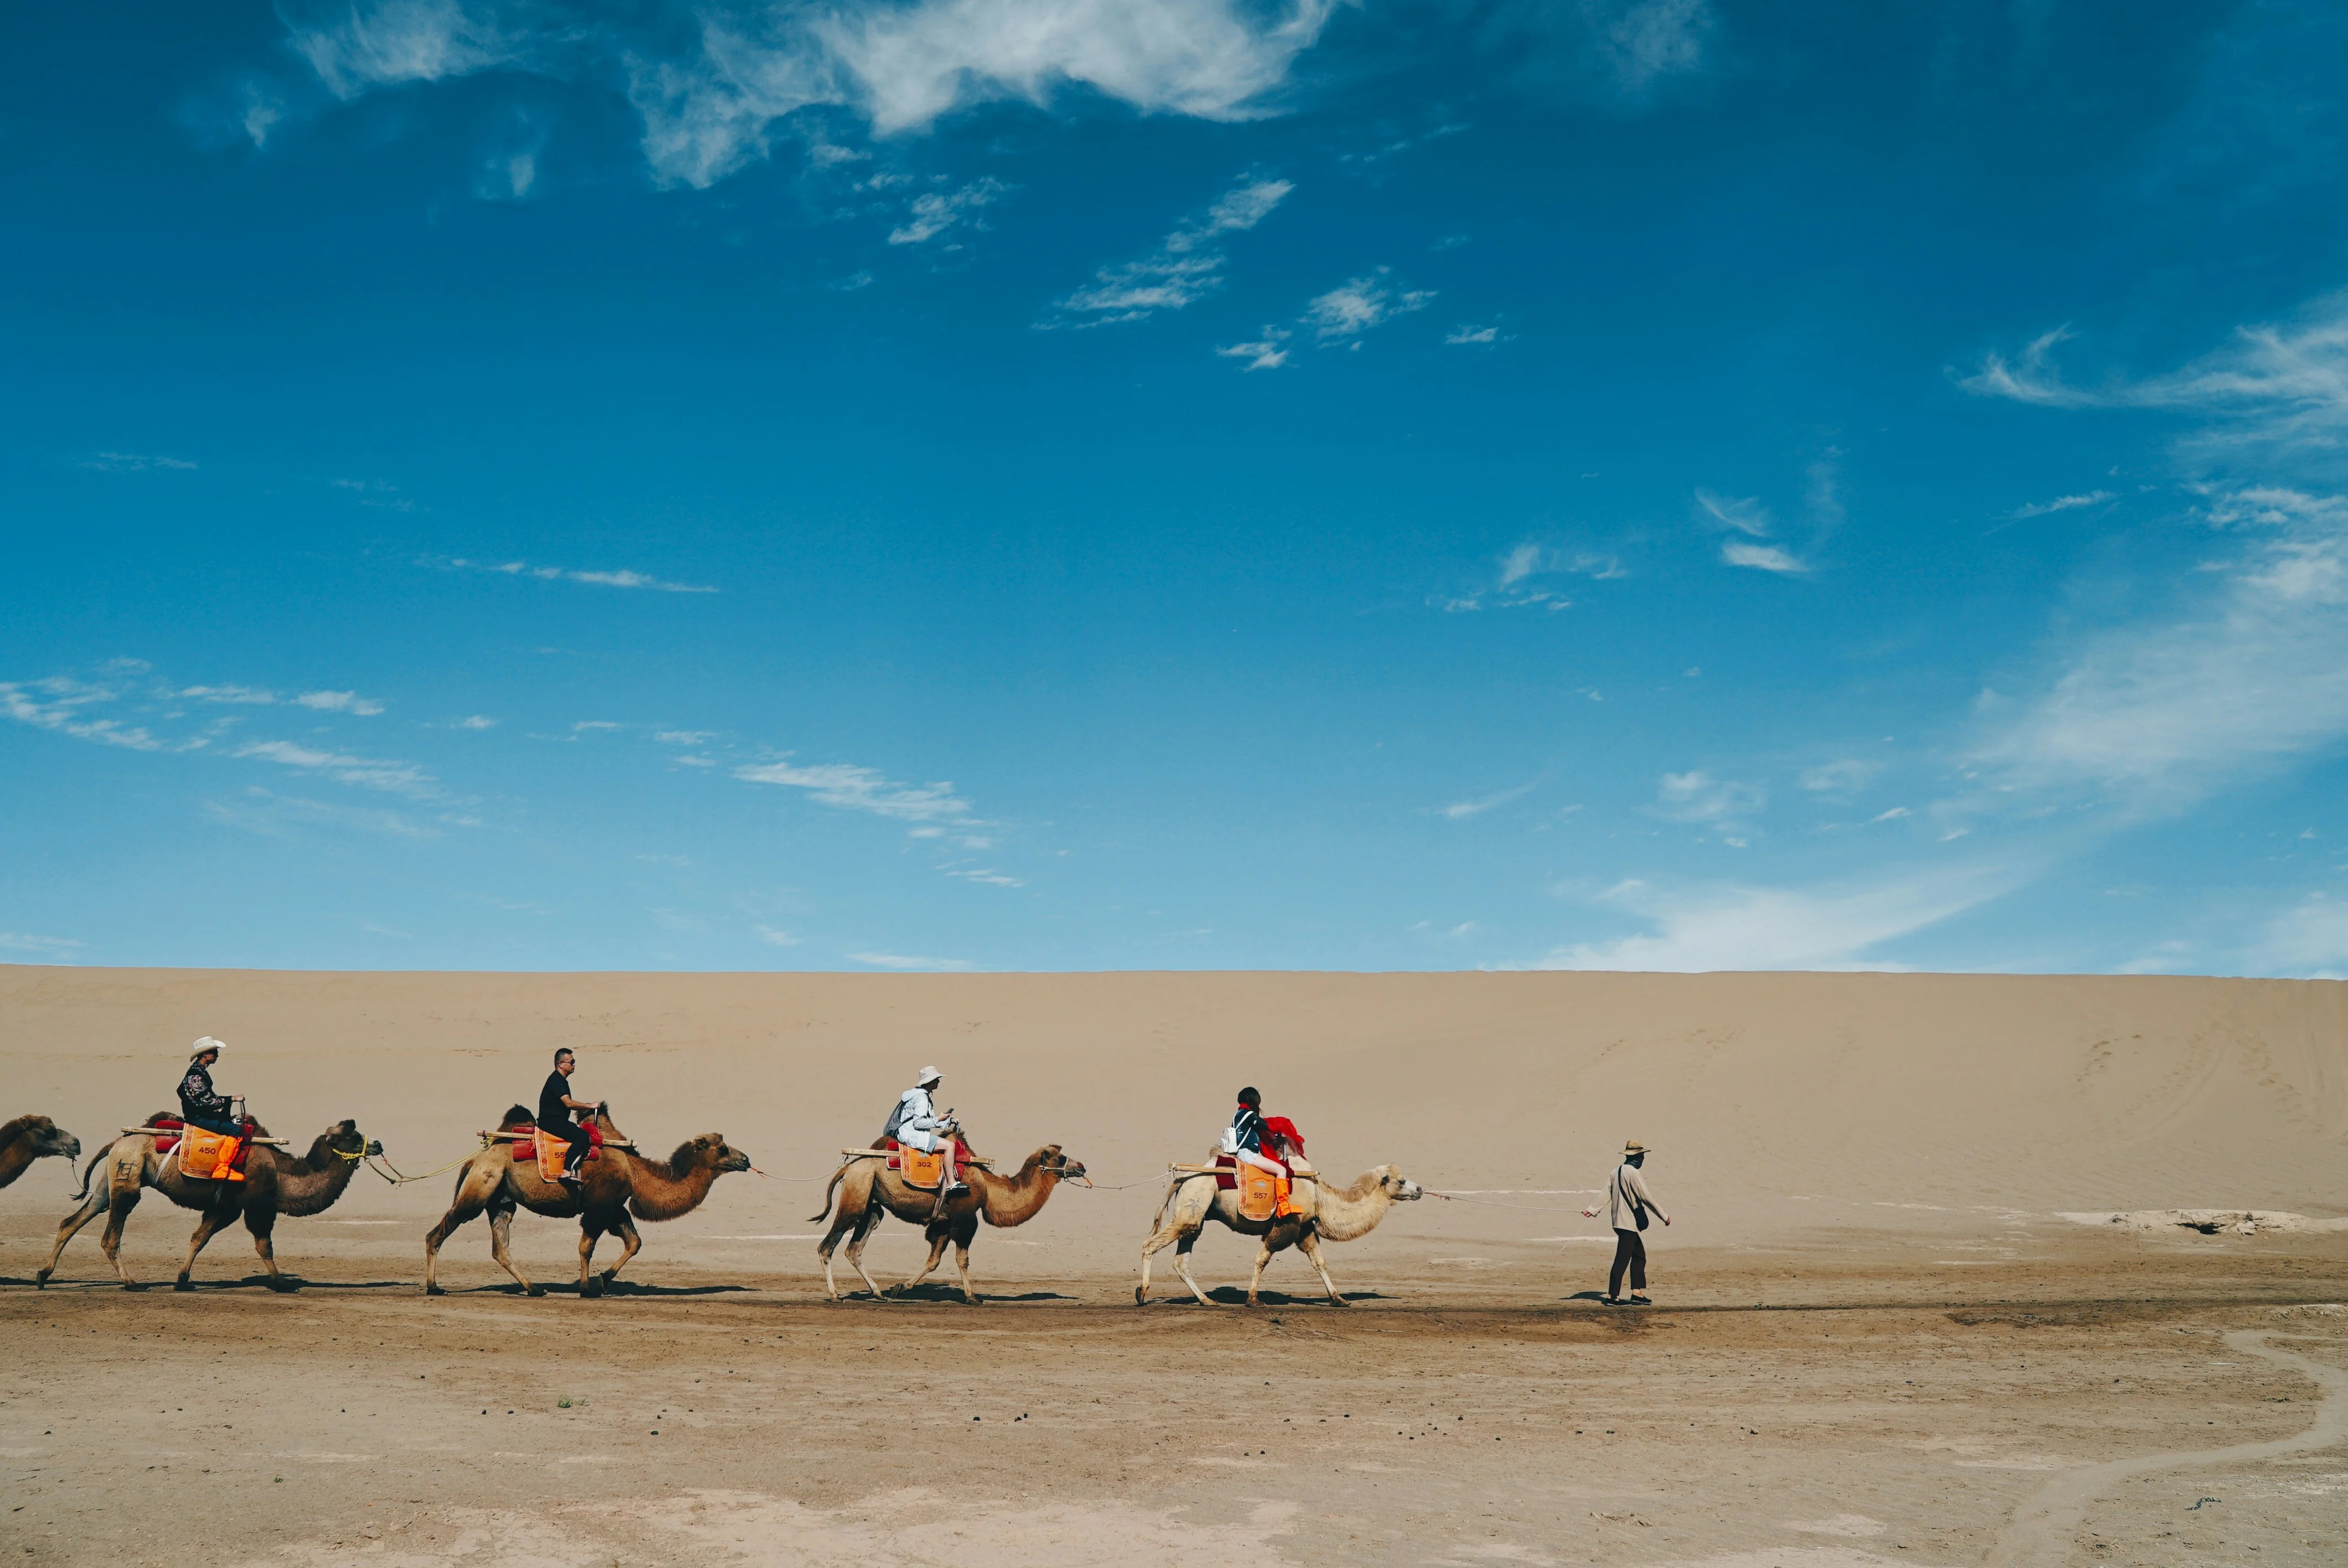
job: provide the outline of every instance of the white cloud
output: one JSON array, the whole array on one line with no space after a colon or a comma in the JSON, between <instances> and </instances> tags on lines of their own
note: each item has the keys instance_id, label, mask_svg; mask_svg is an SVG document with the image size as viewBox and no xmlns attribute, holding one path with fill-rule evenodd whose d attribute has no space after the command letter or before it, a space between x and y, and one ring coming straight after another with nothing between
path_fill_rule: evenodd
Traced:
<instances>
[{"instance_id":1,"label":"white cloud","mask_svg":"<svg viewBox=\"0 0 2348 1568\"><path fill-rule=\"evenodd\" d=\"M195 462L165 456L152 456L108 451L101 451L82 461L80 466L108 472L135 472L157 469L188 471L199 467Z\"/></svg>"},{"instance_id":2,"label":"white cloud","mask_svg":"<svg viewBox=\"0 0 2348 1568\"><path fill-rule=\"evenodd\" d=\"M337 97L503 67L560 77L618 81L643 119L642 151L659 182L705 188L768 154L777 123L811 106L850 106L883 136L921 129L957 108L1008 98L1045 104L1068 87L1085 88L1143 111L1231 121L1266 113L1296 56L1317 41L1334 0L1295 0L1277 8L1229 0L852 0L830 9L777 0L714 0L697 6L614 9L547 0L313 0L289 18L289 42ZM839 150L818 138L815 163Z\"/></svg>"},{"instance_id":3,"label":"white cloud","mask_svg":"<svg viewBox=\"0 0 2348 1568\"><path fill-rule=\"evenodd\" d=\"M1364 333L1401 314L1421 310L1436 296L1433 291L1395 292L1387 281L1392 270L1382 266L1371 273L1350 280L1309 302L1301 323L1313 330L1321 345L1354 344Z\"/></svg>"},{"instance_id":4,"label":"white cloud","mask_svg":"<svg viewBox=\"0 0 2348 1568\"><path fill-rule=\"evenodd\" d=\"M1603 896L1602 901L1632 913L1654 929L1610 941L1560 947L1529 968L1664 971L1893 968L1902 967L1873 958L1872 949L1993 899L2014 886L2014 878L1993 868L1909 874L1869 884L1801 888L1723 885L1685 891L1664 891L1636 880L1622 883Z\"/></svg>"},{"instance_id":5,"label":"white cloud","mask_svg":"<svg viewBox=\"0 0 2348 1568\"><path fill-rule=\"evenodd\" d=\"M758 923L752 927L763 942L778 947L790 947L801 945L803 939L790 932Z\"/></svg>"},{"instance_id":6,"label":"white cloud","mask_svg":"<svg viewBox=\"0 0 2348 1568\"><path fill-rule=\"evenodd\" d=\"M457 557L444 563L427 559L417 564L452 570L483 572L549 581L560 580L624 589L638 589L674 593L703 594L719 592L716 587L685 584L664 580L632 569L582 570L547 566L533 566L525 561L484 562Z\"/></svg>"},{"instance_id":7,"label":"white cloud","mask_svg":"<svg viewBox=\"0 0 2348 1568\"><path fill-rule=\"evenodd\" d=\"M881 952L854 952L847 955L854 961L874 967L901 971L966 972L974 969L975 964L961 959L918 957Z\"/></svg>"},{"instance_id":8,"label":"white cloud","mask_svg":"<svg viewBox=\"0 0 2348 1568\"><path fill-rule=\"evenodd\" d=\"M1438 814L1447 819L1456 821L1469 818L1524 796L1536 787L1536 781L1478 799L1450 804L1438 809Z\"/></svg>"},{"instance_id":9,"label":"white cloud","mask_svg":"<svg viewBox=\"0 0 2348 1568\"><path fill-rule=\"evenodd\" d=\"M1749 818L1766 804L1766 794L1759 786L1731 780L1717 779L1699 769L1682 774L1665 774L1660 779L1655 814L1673 822L1712 825L1732 825Z\"/></svg>"},{"instance_id":10,"label":"white cloud","mask_svg":"<svg viewBox=\"0 0 2348 1568\"><path fill-rule=\"evenodd\" d=\"M215 703L261 705L273 704L279 700L273 692L235 684L193 686L182 689L178 693L179 697Z\"/></svg>"},{"instance_id":11,"label":"white cloud","mask_svg":"<svg viewBox=\"0 0 2348 1568\"><path fill-rule=\"evenodd\" d=\"M0 949L28 953L51 963L69 963L74 961L74 952L84 944L73 939L50 938L29 933L0 931Z\"/></svg>"},{"instance_id":12,"label":"white cloud","mask_svg":"<svg viewBox=\"0 0 2348 1568\"><path fill-rule=\"evenodd\" d=\"M1292 183L1280 179L1258 179L1242 183L1225 194L1202 215L1179 224L1148 258L1097 272L1093 283L1061 301L1058 309L1091 326L1144 319L1158 311L1183 309L1221 285L1226 254L1214 241L1222 234L1251 231L1293 190Z\"/></svg>"},{"instance_id":13,"label":"white cloud","mask_svg":"<svg viewBox=\"0 0 2348 1568\"><path fill-rule=\"evenodd\" d=\"M292 700L295 704L321 711L348 712L355 715L369 716L384 712L384 704L377 701L363 698L354 692L322 690L300 694Z\"/></svg>"},{"instance_id":14,"label":"white cloud","mask_svg":"<svg viewBox=\"0 0 2348 1568\"><path fill-rule=\"evenodd\" d=\"M115 700L115 691L62 677L52 677L30 682L0 682L0 716L92 742L139 751L160 751L166 745L142 726L129 726L112 719L95 719L85 716L90 707ZM200 738L182 746L199 746L204 743Z\"/></svg>"},{"instance_id":15,"label":"white cloud","mask_svg":"<svg viewBox=\"0 0 2348 1568\"><path fill-rule=\"evenodd\" d=\"M689 731L679 730L656 733L654 739L662 743L685 746L699 746L715 737L716 732Z\"/></svg>"},{"instance_id":16,"label":"white cloud","mask_svg":"<svg viewBox=\"0 0 2348 1568\"><path fill-rule=\"evenodd\" d=\"M239 800L205 802L202 811L210 820L269 838L292 838L295 829L313 825L345 828L420 841L442 836L438 827L420 824L398 813L379 808L352 806L279 794L258 786L249 786Z\"/></svg>"},{"instance_id":17,"label":"white cloud","mask_svg":"<svg viewBox=\"0 0 2348 1568\"><path fill-rule=\"evenodd\" d=\"M470 731L482 731L495 727L499 721L484 715L473 714L456 722L456 727Z\"/></svg>"},{"instance_id":18,"label":"white cloud","mask_svg":"<svg viewBox=\"0 0 2348 1568\"><path fill-rule=\"evenodd\" d=\"M1913 815L1907 806L1893 806L1868 820L1869 825L1907 818Z\"/></svg>"},{"instance_id":19,"label":"white cloud","mask_svg":"<svg viewBox=\"0 0 2348 1568\"><path fill-rule=\"evenodd\" d=\"M2270 920L2249 953L2260 972L2316 978L2338 979L2348 973L2348 905L2318 892Z\"/></svg>"},{"instance_id":20,"label":"white cloud","mask_svg":"<svg viewBox=\"0 0 2348 1568\"><path fill-rule=\"evenodd\" d=\"M916 785L892 781L870 767L841 764L801 765L785 760L736 767L732 776L747 781L804 789L821 804L913 822L966 819L971 803L955 794L950 781Z\"/></svg>"},{"instance_id":21,"label":"white cloud","mask_svg":"<svg viewBox=\"0 0 2348 1568\"><path fill-rule=\"evenodd\" d=\"M344 783L386 792L426 797L439 793L431 775L414 764L402 762L370 759L283 741L255 741L238 748L232 754L237 758L263 761L302 771L324 773Z\"/></svg>"},{"instance_id":22,"label":"white cloud","mask_svg":"<svg viewBox=\"0 0 2348 1568\"><path fill-rule=\"evenodd\" d=\"M435 80L518 62L526 56L528 40L502 30L490 5L468 5L460 0L351 0L348 5L324 7L320 21L294 23L289 40L331 92L346 100L375 87Z\"/></svg>"},{"instance_id":23,"label":"white cloud","mask_svg":"<svg viewBox=\"0 0 2348 1568\"><path fill-rule=\"evenodd\" d=\"M1883 764L1861 759L1840 759L1807 768L1799 776L1799 784L1805 790L1820 793L1850 794L1863 789L1881 773Z\"/></svg>"},{"instance_id":24,"label":"white cloud","mask_svg":"<svg viewBox=\"0 0 2348 1568\"><path fill-rule=\"evenodd\" d=\"M2348 742L2348 498L2262 487L2220 497L2209 510L2212 522L2250 536L2241 549L2200 576L2209 586L2185 613L2093 634L2075 648L2045 691L2023 702L1989 702L1973 758L2004 794L2094 791L2137 815L2180 810L2232 779L2269 769L2292 757Z\"/></svg>"},{"instance_id":25,"label":"white cloud","mask_svg":"<svg viewBox=\"0 0 2348 1568\"><path fill-rule=\"evenodd\" d=\"M2007 520L2023 520L2079 508L2099 506L2115 498L2114 494L2107 490L2098 489L2091 492L2058 497L2046 502L2025 504L2006 514Z\"/></svg>"},{"instance_id":26,"label":"white cloud","mask_svg":"<svg viewBox=\"0 0 2348 1568\"><path fill-rule=\"evenodd\" d=\"M1725 497L1700 487L1694 493L1702 513L1720 526L1756 538L1768 538L1774 530L1775 519L1768 507L1756 498Z\"/></svg>"},{"instance_id":27,"label":"white cloud","mask_svg":"<svg viewBox=\"0 0 2348 1568\"><path fill-rule=\"evenodd\" d=\"M921 244L936 238L964 223L975 228L983 226L977 214L1006 194L1010 188L992 178L983 178L950 193L926 193L913 199L908 221L891 231L886 240L892 245Z\"/></svg>"},{"instance_id":28,"label":"white cloud","mask_svg":"<svg viewBox=\"0 0 2348 1568\"><path fill-rule=\"evenodd\" d=\"M1289 353L1283 345L1292 334L1283 328L1266 326L1263 339L1217 347L1214 352L1220 357L1245 359L1249 362L1242 368L1249 372L1279 368L1289 362Z\"/></svg>"},{"instance_id":29,"label":"white cloud","mask_svg":"<svg viewBox=\"0 0 2348 1568\"><path fill-rule=\"evenodd\" d=\"M1498 325L1478 325L1463 323L1446 335L1444 343L1450 346L1495 344L1501 339Z\"/></svg>"},{"instance_id":30,"label":"white cloud","mask_svg":"<svg viewBox=\"0 0 2348 1568\"><path fill-rule=\"evenodd\" d=\"M1705 46L1718 22L1706 0L1583 0L1583 10L1592 27L1592 50L1604 69L1626 97L1643 97L1665 79L1700 70L1704 63Z\"/></svg>"},{"instance_id":31,"label":"white cloud","mask_svg":"<svg viewBox=\"0 0 2348 1568\"><path fill-rule=\"evenodd\" d=\"M1797 575L1805 574L1810 569L1806 564L1782 548L1775 545L1760 545L1733 539L1723 542L1722 559L1726 564L1782 574Z\"/></svg>"}]
</instances>

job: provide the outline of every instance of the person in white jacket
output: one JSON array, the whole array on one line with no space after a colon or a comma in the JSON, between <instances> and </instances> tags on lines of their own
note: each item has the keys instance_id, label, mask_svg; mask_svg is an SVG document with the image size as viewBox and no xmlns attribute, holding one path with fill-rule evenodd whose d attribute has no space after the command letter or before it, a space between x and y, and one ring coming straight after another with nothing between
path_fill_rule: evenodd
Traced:
<instances>
[{"instance_id":1,"label":"person in white jacket","mask_svg":"<svg viewBox=\"0 0 2348 1568\"><path fill-rule=\"evenodd\" d=\"M902 1145L928 1153L943 1148L946 1153L946 1169L936 1208L942 1214L950 1198L969 1189L960 1175L955 1158L955 1135L959 1126L950 1116L938 1113L931 1093L942 1081L942 1075L935 1066L922 1067L915 1086L903 1093L890 1121L886 1135L893 1137Z\"/></svg>"},{"instance_id":2,"label":"person in white jacket","mask_svg":"<svg viewBox=\"0 0 2348 1568\"><path fill-rule=\"evenodd\" d=\"M1646 1252L1641 1233L1646 1226L1650 1211L1668 1227L1673 1222L1653 1200L1640 1172L1649 1150L1636 1139L1626 1143L1622 1161L1608 1181L1604 1210L1618 1239L1605 1300L1609 1306L1624 1304L1622 1286L1627 1268L1632 1291L1626 1300L1632 1305L1652 1305L1651 1299L1643 1293L1646 1287ZM1583 1217L1597 1217L1600 1210L1595 1206L1582 1210Z\"/></svg>"}]
</instances>

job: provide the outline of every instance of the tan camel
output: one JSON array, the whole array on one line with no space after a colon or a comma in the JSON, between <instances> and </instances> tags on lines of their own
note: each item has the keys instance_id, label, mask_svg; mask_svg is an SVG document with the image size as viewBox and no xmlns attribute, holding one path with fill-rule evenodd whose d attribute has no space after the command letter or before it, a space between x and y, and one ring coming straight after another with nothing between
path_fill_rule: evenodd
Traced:
<instances>
[{"instance_id":1,"label":"tan camel","mask_svg":"<svg viewBox=\"0 0 2348 1568\"><path fill-rule=\"evenodd\" d=\"M843 1235L850 1237L845 1256L877 1300L889 1298L862 1266L860 1255L887 1214L923 1227L932 1250L919 1273L894 1289L911 1290L937 1268L949 1241L953 1246L963 1295L971 1305L981 1302L971 1285L967 1264L969 1247L982 1216L988 1225L1005 1228L1022 1225L1037 1214L1061 1180L1084 1180L1085 1165L1066 1157L1058 1144L1047 1144L1030 1154L1013 1176L1001 1176L973 1164L963 1168L970 1191L954 1196L942 1219L933 1220L937 1193L911 1187L880 1158L851 1158L836 1172L827 1190L825 1206L812 1220L834 1216L819 1250L825 1267L827 1291L833 1302L840 1299L833 1274L833 1254ZM839 1194L836 1211L831 1199L835 1190Z\"/></svg>"},{"instance_id":2,"label":"tan camel","mask_svg":"<svg viewBox=\"0 0 2348 1568\"><path fill-rule=\"evenodd\" d=\"M247 1155L247 1179L242 1183L186 1175L174 1154L157 1154L155 1133L126 1133L116 1138L84 1169L81 1206L61 1222L50 1258L36 1277L45 1286L69 1239L101 1213L108 1215L100 1246L127 1288L137 1288L118 1255L127 1220L146 1188L152 1188L180 1206L201 1214L174 1287L190 1290L192 1262L215 1233L242 1216L273 1287L283 1287L284 1277L274 1262L273 1235L275 1220L322 1213L341 1196L364 1156L381 1153L381 1143L363 1138L354 1122L345 1119L319 1135L304 1156L268 1145L255 1145ZM93 1190L91 1177L103 1163L107 1180Z\"/></svg>"},{"instance_id":3,"label":"tan camel","mask_svg":"<svg viewBox=\"0 0 2348 1568\"><path fill-rule=\"evenodd\" d=\"M522 1274L510 1255L510 1237L514 1214L520 1208L551 1218L579 1217L581 1224L579 1293L583 1296L600 1295L643 1245L632 1217L655 1222L677 1218L701 1204L718 1174L750 1170L751 1161L714 1132L690 1139L664 1162L607 1146L582 1167L582 1190L577 1194L541 1176L534 1158L514 1159L512 1143L501 1142L472 1158L459 1170L452 1206L426 1236L425 1289L427 1295L442 1294L437 1284L437 1255L452 1231L486 1211L489 1216L492 1257L532 1296L545 1291ZM622 1237L623 1255L598 1277L591 1275L593 1249L607 1232ZM530 1109L517 1104L507 1112L500 1129L528 1125L535 1120ZM608 1141L627 1141L613 1125L607 1112L597 1112L593 1120Z\"/></svg>"},{"instance_id":4,"label":"tan camel","mask_svg":"<svg viewBox=\"0 0 2348 1568\"><path fill-rule=\"evenodd\" d=\"M70 1161L78 1157L81 1146L78 1138L57 1127L52 1119L44 1115L25 1115L0 1125L0 1189L13 1184L37 1158L56 1156Z\"/></svg>"},{"instance_id":5,"label":"tan camel","mask_svg":"<svg viewBox=\"0 0 2348 1568\"><path fill-rule=\"evenodd\" d=\"M1320 1251L1320 1240L1354 1240L1375 1228L1394 1203L1419 1199L1423 1190L1391 1164L1375 1167L1344 1187L1336 1186L1298 1164L1293 1192L1294 1203L1304 1214L1272 1221L1251 1221L1240 1217L1237 1192L1219 1190L1211 1172L1173 1178L1142 1252L1141 1276L1135 1293L1136 1305L1146 1303L1153 1254L1170 1244L1177 1246L1176 1272L1201 1305L1212 1305L1189 1272L1188 1258L1207 1221L1211 1219L1236 1232L1261 1237L1246 1296L1247 1305L1257 1306L1263 1272L1275 1253L1295 1245L1314 1265L1334 1305L1350 1306L1335 1286Z\"/></svg>"}]
</instances>

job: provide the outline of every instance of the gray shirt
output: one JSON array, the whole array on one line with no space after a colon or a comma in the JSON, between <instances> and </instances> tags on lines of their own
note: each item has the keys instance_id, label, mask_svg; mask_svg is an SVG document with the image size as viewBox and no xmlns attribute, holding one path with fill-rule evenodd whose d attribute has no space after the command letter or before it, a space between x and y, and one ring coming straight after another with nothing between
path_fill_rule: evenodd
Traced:
<instances>
[{"instance_id":1,"label":"gray shirt","mask_svg":"<svg viewBox=\"0 0 2348 1568\"><path fill-rule=\"evenodd\" d=\"M1632 1199L1662 1218L1663 1214L1644 1184L1640 1169L1624 1162L1616 1168L1607 1185L1607 1214L1610 1226L1622 1230L1638 1229Z\"/></svg>"}]
</instances>

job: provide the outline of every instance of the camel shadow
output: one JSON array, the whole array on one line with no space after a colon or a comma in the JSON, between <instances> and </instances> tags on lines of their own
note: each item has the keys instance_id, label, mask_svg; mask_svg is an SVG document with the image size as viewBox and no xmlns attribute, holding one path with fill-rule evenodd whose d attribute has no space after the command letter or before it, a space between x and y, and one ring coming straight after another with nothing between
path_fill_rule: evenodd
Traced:
<instances>
[{"instance_id":1,"label":"camel shadow","mask_svg":"<svg viewBox=\"0 0 2348 1568\"><path fill-rule=\"evenodd\" d=\"M1300 1296L1264 1288L1259 1294L1259 1305L1269 1307L1327 1307L1332 1305L1325 1295L1318 1294ZM1246 1306L1246 1293L1242 1286L1222 1286L1208 1290L1206 1295L1218 1306ZM1390 1299L1382 1294L1373 1291L1346 1291L1340 1294L1347 1303Z\"/></svg>"},{"instance_id":2,"label":"camel shadow","mask_svg":"<svg viewBox=\"0 0 2348 1568\"><path fill-rule=\"evenodd\" d=\"M876 1297L868 1290L846 1294L842 1299L869 1301L879 1300L892 1304L931 1304L966 1305L958 1285L932 1281L915 1286L911 1291L888 1288L884 1296ZM1050 1301L1073 1301L1078 1298L1046 1290L1035 1290L1017 1294L979 1292L981 1304Z\"/></svg>"}]
</instances>

